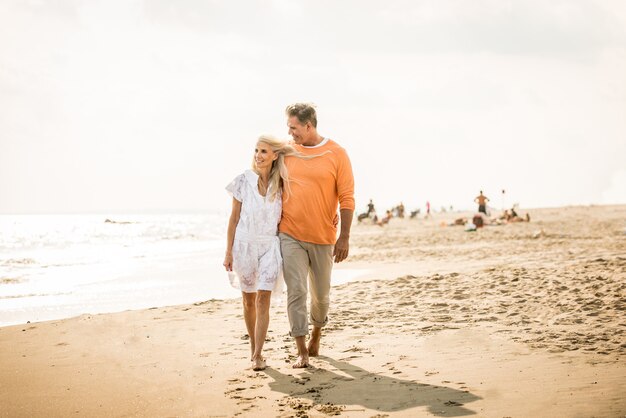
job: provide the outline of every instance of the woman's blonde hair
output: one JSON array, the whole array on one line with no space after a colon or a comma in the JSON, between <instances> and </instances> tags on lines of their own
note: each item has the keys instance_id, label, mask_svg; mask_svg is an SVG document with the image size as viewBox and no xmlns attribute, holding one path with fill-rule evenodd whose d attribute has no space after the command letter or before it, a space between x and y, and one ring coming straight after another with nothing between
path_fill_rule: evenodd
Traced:
<instances>
[{"instance_id":1,"label":"woman's blonde hair","mask_svg":"<svg viewBox=\"0 0 626 418\"><path fill-rule=\"evenodd\" d=\"M269 198L273 202L281 189L287 190L287 197L291 193L289 174L284 159L288 156L293 156L307 160L321 156L329 152L313 155L305 155L298 151L290 144L271 135L262 135L258 138L257 143L262 143L267 144L278 157L273 161L269 176L268 185ZM256 168L255 159L253 155L252 164L252 169L255 173L259 174Z\"/></svg>"}]
</instances>

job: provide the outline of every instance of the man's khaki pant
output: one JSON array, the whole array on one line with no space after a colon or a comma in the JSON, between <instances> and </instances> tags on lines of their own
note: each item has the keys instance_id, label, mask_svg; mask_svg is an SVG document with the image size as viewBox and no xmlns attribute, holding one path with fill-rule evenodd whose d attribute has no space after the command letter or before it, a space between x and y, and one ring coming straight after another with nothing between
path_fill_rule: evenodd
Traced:
<instances>
[{"instance_id":1,"label":"man's khaki pant","mask_svg":"<svg viewBox=\"0 0 626 418\"><path fill-rule=\"evenodd\" d=\"M333 262L332 254L334 245L327 245L315 244L299 241L284 233L279 233L283 261L283 272L288 294L288 304L287 308L291 334L294 337L309 335L309 323L307 319L307 277L311 295L310 318L310 323L315 326L322 327L327 324L328 318L330 285Z\"/></svg>"}]
</instances>

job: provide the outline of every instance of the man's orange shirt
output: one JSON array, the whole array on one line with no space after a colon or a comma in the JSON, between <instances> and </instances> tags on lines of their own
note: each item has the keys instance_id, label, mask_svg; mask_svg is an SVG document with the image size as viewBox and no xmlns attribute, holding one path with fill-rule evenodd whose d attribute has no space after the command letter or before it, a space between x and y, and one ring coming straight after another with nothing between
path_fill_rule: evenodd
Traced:
<instances>
[{"instance_id":1,"label":"man's orange shirt","mask_svg":"<svg viewBox=\"0 0 626 418\"><path fill-rule=\"evenodd\" d=\"M322 147L308 148L296 144L292 144L300 153L307 155L315 155L330 151L322 156L307 160L296 157L287 157L285 161L289 174L291 194L286 189L283 194L282 217L279 226L279 231L287 234L300 241L318 244L335 244L337 238L338 212L338 206L342 209L354 210L355 206L354 197L354 180L350 161L345 150L332 140L328 140Z\"/></svg>"}]
</instances>

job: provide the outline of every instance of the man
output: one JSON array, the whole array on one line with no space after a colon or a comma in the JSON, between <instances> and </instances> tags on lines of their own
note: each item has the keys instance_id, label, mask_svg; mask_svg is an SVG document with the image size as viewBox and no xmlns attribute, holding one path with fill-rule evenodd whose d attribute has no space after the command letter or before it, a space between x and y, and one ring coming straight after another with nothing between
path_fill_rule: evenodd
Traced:
<instances>
[{"instance_id":1,"label":"man","mask_svg":"<svg viewBox=\"0 0 626 418\"><path fill-rule=\"evenodd\" d=\"M367 215L371 215L370 214L375 212L375 207L371 198L367 206L368 210L367 211Z\"/></svg>"},{"instance_id":2,"label":"man","mask_svg":"<svg viewBox=\"0 0 626 418\"><path fill-rule=\"evenodd\" d=\"M349 238L354 209L354 183L351 164L346 151L331 139L322 137L317 131L317 118L315 109L311 104L297 103L286 107L287 123L295 148L304 155L320 155L308 160L292 157L285 158L285 162L289 172L290 186L283 194L283 208L279 231L283 261L283 271L288 293L288 313L291 335L295 338L298 356L293 368L304 368L309 366L309 356L318 356L322 329L328 321L330 282L333 261L337 263L347 258L349 251ZM307 319L307 277L311 295L310 315ZM337 239L337 207L340 206L341 231ZM309 332L309 320L313 327L308 346L305 340Z\"/></svg>"},{"instance_id":3,"label":"man","mask_svg":"<svg viewBox=\"0 0 626 418\"><path fill-rule=\"evenodd\" d=\"M489 200L485 195L484 197L483 192L481 189L479 196L476 197L474 201L478 204L478 212L486 215L487 214L486 209L486 202L490 201Z\"/></svg>"}]
</instances>

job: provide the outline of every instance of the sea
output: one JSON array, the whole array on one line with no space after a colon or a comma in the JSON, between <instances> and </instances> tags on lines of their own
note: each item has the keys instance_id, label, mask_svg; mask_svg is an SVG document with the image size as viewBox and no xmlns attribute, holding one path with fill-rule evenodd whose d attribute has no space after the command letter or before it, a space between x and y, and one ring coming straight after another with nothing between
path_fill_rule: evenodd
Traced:
<instances>
[{"instance_id":1,"label":"sea","mask_svg":"<svg viewBox=\"0 0 626 418\"><path fill-rule=\"evenodd\" d=\"M222 210L194 213L144 214L100 214L0 215L0 326L4 326L67 318L84 314L95 314L194 303L214 299L240 298L240 291L230 286L227 273L222 265L225 248L228 213ZM333 284L343 283L358 275L359 271L341 270L333 274Z\"/></svg>"}]
</instances>

